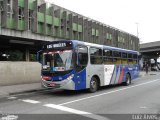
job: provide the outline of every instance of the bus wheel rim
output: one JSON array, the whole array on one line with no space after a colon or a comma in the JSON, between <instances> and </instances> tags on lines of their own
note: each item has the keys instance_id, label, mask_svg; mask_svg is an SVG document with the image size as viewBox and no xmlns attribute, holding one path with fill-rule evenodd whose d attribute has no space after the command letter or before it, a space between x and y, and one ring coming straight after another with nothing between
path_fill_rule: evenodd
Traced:
<instances>
[{"instance_id":1,"label":"bus wheel rim","mask_svg":"<svg viewBox=\"0 0 160 120\"><path fill-rule=\"evenodd\" d=\"M91 83L91 89L96 89L97 85L95 80L92 80Z\"/></svg>"},{"instance_id":2,"label":"bus wheel rim","mask_svg":"<svg viewBox=\"0 0 160 120\"><path fill-rule=\"evenodd\" d=\"M129 86L130 83L130 79L128 75L127 77L127 83Z\"/></svg>"}]
</instances>

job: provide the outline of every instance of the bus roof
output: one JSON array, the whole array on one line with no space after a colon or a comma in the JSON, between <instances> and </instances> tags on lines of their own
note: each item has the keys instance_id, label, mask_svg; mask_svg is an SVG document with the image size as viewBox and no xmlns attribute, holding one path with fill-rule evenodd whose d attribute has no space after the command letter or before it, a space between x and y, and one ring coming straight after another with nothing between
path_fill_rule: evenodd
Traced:
<instances>
[{"instance_id":1,"label":"bus roof","mask_svg":"<svg viewBox=\"0 0 160 120\"><path fill-rule=\"evenodd\" d=\"M80 44L84 45L97 47L104 48L110 50L114 50L112 51L117 50L118 50L122 52L125 52L137 54L140 52L132 50L131 50L120 48L114 47L103 45L92 43L85 42L76 40L69 40L72 41L74 43Z\"/></svg>"}]
</instances>

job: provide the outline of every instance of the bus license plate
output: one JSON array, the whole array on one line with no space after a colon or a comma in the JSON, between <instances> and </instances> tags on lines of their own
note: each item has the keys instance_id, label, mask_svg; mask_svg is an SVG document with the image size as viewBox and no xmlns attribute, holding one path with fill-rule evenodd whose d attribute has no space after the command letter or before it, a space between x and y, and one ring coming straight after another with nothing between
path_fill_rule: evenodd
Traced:
<instances>
[{"instance_id":1,"label":"bus license plate","mask_svg":"<svg viewBox=\"0 0 160 120\"><path fill-rule=\"evenodd\" d=\"M51 83L47 86L54 87L55 85L55 83Z\"/></svg>"}]
</instances>

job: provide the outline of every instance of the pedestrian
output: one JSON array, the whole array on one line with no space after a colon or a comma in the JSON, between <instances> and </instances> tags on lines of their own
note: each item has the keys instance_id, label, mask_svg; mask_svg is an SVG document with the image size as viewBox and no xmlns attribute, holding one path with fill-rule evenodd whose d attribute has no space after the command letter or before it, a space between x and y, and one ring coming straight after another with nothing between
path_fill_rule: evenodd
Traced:
<instances>
[{"instance_id":1,"label":"pedestrian","mask_svg":"<svg viewBox=\"0 0 160 120\"><path fill-rule=\"evenodd\" d=\"M149 66L147 62L146 61L145 68L146 74L148 74L148 68Z\"/></svg>"}]
</instances>

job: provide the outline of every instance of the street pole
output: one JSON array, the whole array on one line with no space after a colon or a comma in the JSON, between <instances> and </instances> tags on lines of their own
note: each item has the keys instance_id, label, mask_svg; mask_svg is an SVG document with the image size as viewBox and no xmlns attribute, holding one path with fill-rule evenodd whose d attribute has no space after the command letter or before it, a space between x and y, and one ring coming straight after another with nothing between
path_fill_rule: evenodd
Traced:
<instances>
[{"instance_id":1,"label":"street pole","mask_svg":"<svg viewBox=\"0 0 160 120\"><path fill-rule=\"evenodd\" d=\"M138 25L138 23L135 23L137 27L137 37L139 37Z\"/></svg>"}]
</instances>

